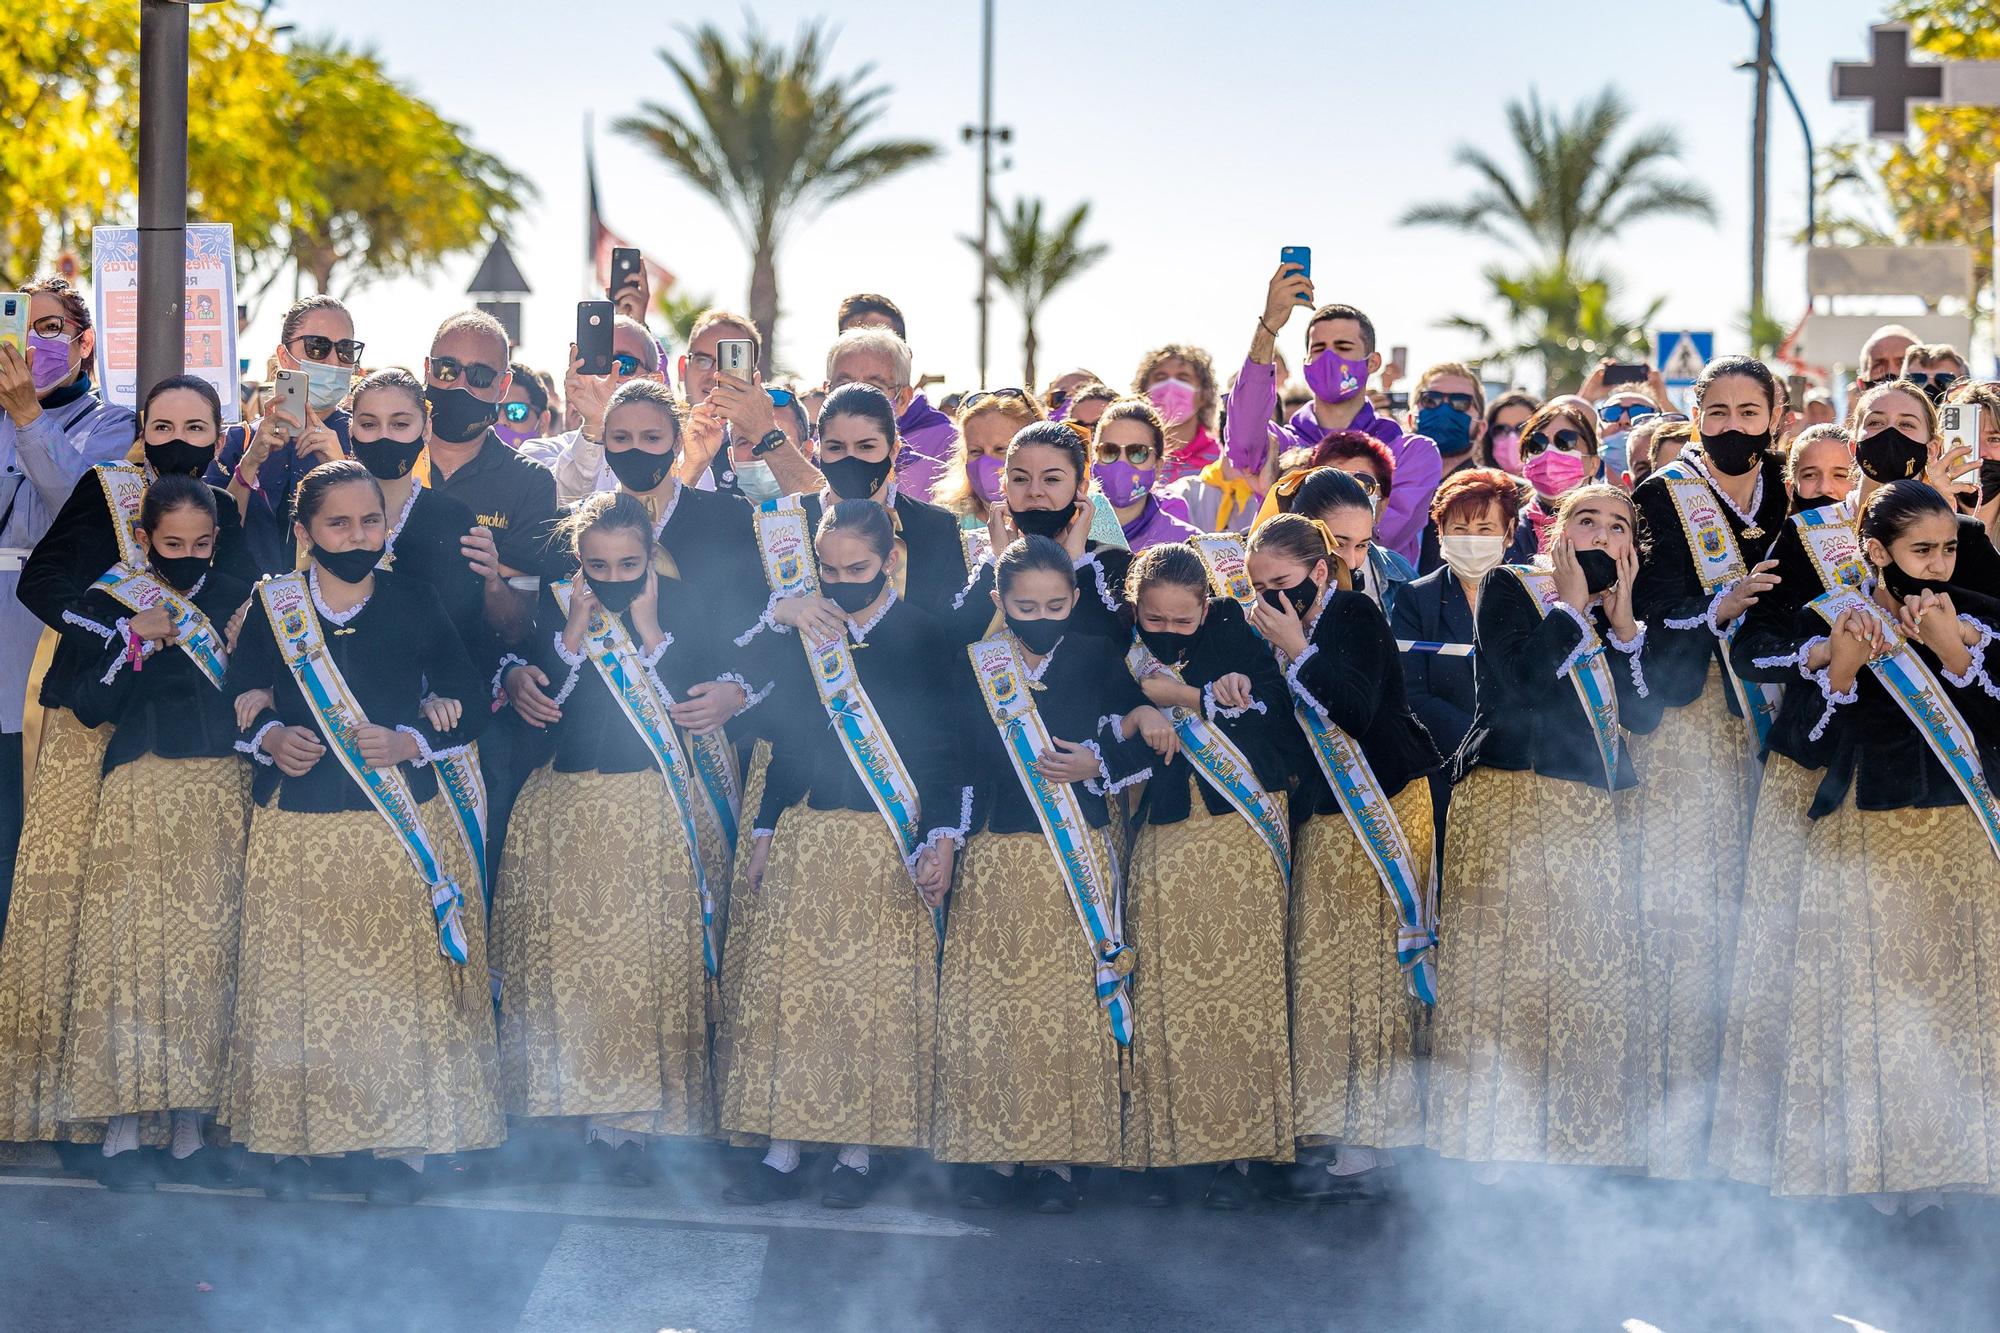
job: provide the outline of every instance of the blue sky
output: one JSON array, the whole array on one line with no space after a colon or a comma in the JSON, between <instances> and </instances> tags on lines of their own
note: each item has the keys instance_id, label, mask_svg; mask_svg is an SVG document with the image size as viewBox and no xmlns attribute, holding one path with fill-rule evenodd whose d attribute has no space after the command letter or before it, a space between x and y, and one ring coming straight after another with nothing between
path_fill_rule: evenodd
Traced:
<instances>
[{"instance_id":1,"label":"blue sky","mask_svg":"<svg viewBox=\"0 0 2000 1333\"><path fill-rule=\"evenodd\" d=\"M1310 244L1320 299L1355 302L1419 364L1475 349L1434 324L1455 311L1481 313L1479 271L1506 253L1488 241L1395 225L1409 203L1470 191L1473 178L1449 160L1461 141L1507 152L1503 104L1532 90L1561 107L1615 84L1645 123L1670 123L1682 137L1685 167L1713 193L1718 224L1656 223L1631 229L1601 256L1624 281L1630 305L1666 295L1663 326L1718 329L1717 351L1732 348L1747 303L1750 76L1733 68L1754 52L1754 28L1732 0L1413 0L1403 3L998 0L996 117L1015 131L997 196L1040 195L1056 208L1091 200L1090 234L1111 244L1110 256L1044 308L1039 376L1076 363L1123 382L1146 347L1173 339L1207 345L1226 372L1241 360L1281 245ZM553 366L566 346L583 282L583 119L595 114L600 182L608 221L676 273L686 288L743 306L749 260L717 209L607 127L644 100L676 97L655 51L682 43L676 24L705 15L739 30L744 11L733 6L594 6L499 0L469 6L392 0L284 0L280 19L376 46L396 74L536 182L541 196L517 224L516 254L534 291L526 312L526 359ZM962 385L975 375L975 256L958 238L976 227L977 157L958 132L978 115L979 0L884 0L834 6L783 1L753 5L765 28L783 34L821 12L838 21L837 66L872 62L894 90L880 132L938 141L939 159L841 205L795 232L781 258L781 360L816 378L840 295L884 290L905 307L920 368ZM1777 47L1821 145L1865 132L1862 109L1829 100L1829 61L1861 58L1881 0L1784 0L1777 9ZM370 361L420 358L435 320L462 304L475 255L423 280L376 285L354 296ZM1797 125L1773 88L1770 300L1780 314L1796 314L1803 299L1804 160ZM992 382L1020 378L1020 320L996 301ZM287 293L280 287L256 314L244 348L260 366Z\"/></svg>"}]
</instances>

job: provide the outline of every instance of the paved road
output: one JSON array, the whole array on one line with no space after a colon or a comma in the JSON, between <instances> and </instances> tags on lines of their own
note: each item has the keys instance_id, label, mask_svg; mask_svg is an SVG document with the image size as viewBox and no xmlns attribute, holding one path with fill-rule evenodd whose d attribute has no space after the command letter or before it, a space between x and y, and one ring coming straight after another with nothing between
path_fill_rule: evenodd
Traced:
<instances>
[{"instance_id":1,"label":"paved road","mask_svg":"<svg viewBox=\"0 0 2000 1333\"><path fill-rule=\"evenodd\" d=\"M46 1150L0 1173L0 1330L135 1329L713 1330L1086 1329L1094 1333L1168 1329L1555 1330L1704 1333L1721 1330L1964 1331L2000 1328L2000 1204L1982 1202L1912 1221L1881 1219L1856 1206L1779 1204L1728 1188L1585 1178L1474 1184L1459 1170L1420 1160L1405 1167L1401 1201L1380 1207L1260 1206L1245 1215L1146 1211L1092 1197L1075 1216L1047 1218L1019 1210L961 1213L914 1173L858 1212L830 1212L809 1201L745 1210L713 1202L712 1181L653 1187L480 1183L476 1167L415 1208L380 1208L337 1194L281 1205L255 1192L166 1187L151 1195L116 1196L58 1167Z\"/></svg>"}]
</instances>

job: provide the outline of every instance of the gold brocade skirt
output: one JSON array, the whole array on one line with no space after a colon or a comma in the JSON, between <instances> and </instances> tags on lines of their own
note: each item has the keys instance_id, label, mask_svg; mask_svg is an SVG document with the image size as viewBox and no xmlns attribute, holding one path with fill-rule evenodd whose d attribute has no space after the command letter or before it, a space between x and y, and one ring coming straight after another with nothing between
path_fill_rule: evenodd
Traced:
<instances>
[{"instance_id":1,"label":"gold brocade skirt","mask_svg":"<svg viewBox=\"0 0 2000 1333\"><path fill-rule=\"evenodd\" d=\"M1858 811L1851 795L1839 810L1813 823L1805 852L1811 868L1800 893L1771 1188L1779 1196L2000 1190L2000 876L1992 850L1970 807Z\"/></svg>"},{"instance_id":2,"label":"gold brocade skirt","mask_svg":"<svg viewBox=\"0 0 2000 1333\"><path fill-rule=\"evenodd\" d=\"M1732 966L1712 1128L1706 1159L1709 1172L1761 1186L1770 1187L1789 1020L1800 897L1808 870L1807 845L1813 822L1807 815L1823 775L1774 752L1767 757L1754 815Z\"/></svg>"},{"instance_id":3,"label":"gold brocade skirt","mask_svg":"<svg viewBox=\"0 0 2000 1333\"><path fill-rule=\"evenodd\" d=\"M1752 728L1727 709L1728 682L1719 666L1711 665L1701 696L1684 707L1667 709L1655 733L1631 738L1633 762L1643 784L1630 792L1628 832L1636 859L1644 981L1645 1071L1650 1108L1646 1163L1650 1175L1686 1179L1702 1174L1728 1002L1727 992L1756 785L1754 780L1755 746Z\"/></svg>"},{"instance_id":4,"label":"gold brocade skirt","mask_svg":"<svg viewBox=\"0 0 2000 1333\"><path fill-rule=\"evenodd\" d=\"M61 1078L61 1119L103 1121L117 1115L214 1108L219 1105L233 1001L244 855L251 807L249 767L238 757L168 759L150 755L116 768L104 781L84 880Z\"/></svg>"},{"instance_id":5,"label":"gold brocade skirt","mask_svg":"<svg viewBox=\"0 0 2000 1333\"><path fill-rule=\"evenodd\" d=\"M721 1122L732 1134L881 1147L922 1147L928 1145L934 1072L937 938L931 912L920 899L887 825L876 811L814 811L799 803L780 816L755 908L756 928L741 945L734 981L740 988L729 1009L733 1057L723 1090Z\"/></svg>"},{"instance_id":6,"label":"gold brocade skirt","mask_svg":"<svg viewBox=\"0 0 2000 1333\"><path fill-rule=\"evenodd\" d=\"M1121 1153L1120 1050L1095 991L1094 966L1054 855L1040 833L974 833L968 841L945 942L938 1015L938 1068L932 1151L938 1161L1117 1164Z\"/></svg>"},{"instance_id":7,"label":"gold brocade skirt","mask_svg":"<svg viewBox=\"0 0 2000 1333\"><path fill-rule=\"evenodd\" d=\"M758 896L747 891L749 861L755 847L754 824L761 807L772 750L768 740L756 740L744 774L738 845L731 869L730 890L725 901L717 901L718 919L723 923L719 1008L713 1036L712 1079L718 1092L726 1087L733 1050L731 1043L733 1007L742 990L742 961L751 945L754 910Z\"/></svg>"},{"instance_id":8,"label":"gold brocade skirt","mask_svg":"<svg viewBox=\"0 0 2000 1333\"><path fill-rule=\"evenodd\" d=\"M274 801L252 813L245 867L236 1008L220 1117L235 1140L257 1153L323 1155L362 1150L439 1153L495 1146L505 1137L497 1096L497 1061L482 917L476 892L468 894L464 919L469 961L463 968L442 957L429 893L400 841L375 812L301 813L281 810ZM462 886L475 883L448 800L440 794L421 806L421 818L442 868Z\"/></svg>"},{"instance_id":9,"label":"gold brocade skirt","mask_svg":"<svg viewBox=\"0 0 2000 1333\"><path fill-rule=\"evenodd\" d=\"M1439 1002L1428 1091L1427 1145L1447 1157L1475 1160L1628 1167L1642 1165L1648 1106L1640 1048L1645 1028L1637 904L1624 863L1610 795L1597 787L1521 772L1479 767L1455 790L1448 829L1438 955Z\"/></svg>"},{"instance_id":10,"label":"gold brocade skirt","mask_svg":"<svg viewBox=\"0 0 2000 1333\"><path fill-rule=\"evenodd\" d=\"M1166 1167L1249 1158L1291 1160L1293 1147L1291 1072L1288 1039L1286 945L1287 885L1261 836L1234 810L1211 816L1196 789L1188 819L1139 829L1127 887L1126 942L1136 947L1143 962L1133 975L1132 1105L1126 1121L1125 1161L1133 1166Z\"/></svg>"},{"instance_id":11,"label":"gold brocade skirt","mask_svg":"<svg viewBox=\"0 0 2000 1333\"><path fill-rule=\"evenodd\" d=\"M1414 1025L1419 1008L1397 959L1398 918L1379 874L1343 815L1309 817L1298 834L1290 919L1292 1064L1297 1136L1306 1141L1385 1149L1422 1143L1423 1135ZM1432 892L1435 832L1429 782L1413 779L1389 801L1408 844L1425 893Z\"/></svg>"},{"instance_id":12,"label":"gold brocade skirt","mask_svg":"<svg viewBox=\"0 0 2000 1333\"><path fill-rule=\"evenodd\" d=\"M658 770L618 774L564 773L547 764L529 777L513 810L492 923L492 953L501 974L500 1059L504 1110L520 1117L590 1116L614 1127L648 1134L698 1136L715 1132L708 1054L707 995L701 905L679 817Z\"/></svg>"},{"instance_id":13,"label":"gold brocade skirt","mask_svg":"<svg viewBox=\"0 0 2000 1333\"><path fill-rule=\"evenodd\" d=\"M112 727L87 728L66 708L46 712L40 755L26 806L4 942L0 942L0 1142L51 1140L58 1136L57 1092L86 862L102 784L102 764Z\"/></svg>"}]
</instances>

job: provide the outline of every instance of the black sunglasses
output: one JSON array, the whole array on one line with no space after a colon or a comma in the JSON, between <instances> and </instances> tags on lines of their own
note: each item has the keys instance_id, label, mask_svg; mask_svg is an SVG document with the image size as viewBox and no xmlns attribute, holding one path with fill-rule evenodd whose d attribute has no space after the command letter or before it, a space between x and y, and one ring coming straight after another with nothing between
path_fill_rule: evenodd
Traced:
<instances>
[{"instance_id":1,"label":"black sunglasses","mask_svg":"<svg viewBox=\"0 0 2000 1333\"><path fill-rule=\"evenodd\" d=\"M452 385L462 376L473 389L482 391L491 387L503 372L492 367L478 362L463 363L451 357L433 356L430 360L430 374L442 385Z\"/></svg>"},{"instance_id":2,"label":"black sunglasses","mask_svg":"<svg viewBox=\"0 0 2000 1333\"><path fill-rule=\"evenodd\" d=\"M1561 429L1551 433L1546 431L1538 432L1528 440L1524 455L1530 455L1543 451L1551 447L1557 447L1567 451L1580 450L1584 439L1579 431L1568 429Z\"/></svg>"},{"instance_id":3,"label":"black sunglasses","mask_svg":"<svg viewBox=\"0 0 2000 1333\"><path fill-rule=\"evenodd\" d=\"M334 340L323 335L299 335L288 341L287 345L301 347L307 360L326 362L330 354L336 357L340 364L351 367L359 364L365 344L355 339Z\"/></svg>"},{"instance_id":4,"label":"black sunglasses","mask_svg":"<svg viewBox=\"0 0 2000 1333\"><path fill-rule=\"evenodd\" d=\"M1657 415L1659 410L1650 404L1607 404L1597 409L1598 416L1601 421L1611 424L1618 424L1622 419L1628 426Z\"/></svg>"},{"instance_id":5,"label":"black sunglasses","mask_svg":"<svg viewBox=\"0 0 2000 1333\"><path fill-rule=\"evenodd\" d=\"M961 410L972 407L987 399L1024 400L1028 397L1026 391L1018 388L1000 388L991 390L979 390L966 395L961 401Z\"/></svg>"},{"instance_id":6,"label":"black sunglasses","mask_svg":"<svg viewBox=\"0 0 2000 1333\"><path fill-rule=\"evenodd\" d=\"M1931 388L1944 389L1959 381L1962 377L1957 372L1934 372L1930 373L1912 373L1901 377L1910 381L1921 388Z\"/></svg>"},{"instance_id":7,"label":"black sunglasses","mask_svg":"<svg viewBox=\"0 0 2000 1333\"><path fill-rule=\"evenodd\" d=\"M1461 393L1443 393L1433 390L1427 390L1418 396L1418 406L1422 409L1432 409L1446 405L1461 413L1469 415L1474 405L1474 399L1471 394Z\"/></svg>"}]
</instances>

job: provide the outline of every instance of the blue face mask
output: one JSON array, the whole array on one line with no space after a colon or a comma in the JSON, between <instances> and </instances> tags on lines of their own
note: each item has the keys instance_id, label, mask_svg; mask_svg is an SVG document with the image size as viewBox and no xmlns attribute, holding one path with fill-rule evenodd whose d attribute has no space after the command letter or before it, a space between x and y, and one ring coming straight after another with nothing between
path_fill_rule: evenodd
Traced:
<instances>
[{"instance_id":1,"label":"blue face mask","mask_svg":"<svg viewBox=\"0 0 2000 1333\"><path fill-rule=\"evenodd\" d=\"M1622 432L1603 441L1601 450L1604 466L1604 476L1608 479L1616 479L1622 477L1627 470L1629 460L1627 433Z\"/></svg>"},{"instance_id":2,"label":"blue face mask","mask_svg":"<svg viewBox=\"0 0 2000 1333\"><path fill-rule=\"evenodd\" d=\"M1417 420L1417 432L1433 440L1442 456L1451 457L1465 454L1471 450L1471 416L1467 413L1458 411L1445 402L1434 406L1420 409Z\"/></svg>"}]
</instances>

